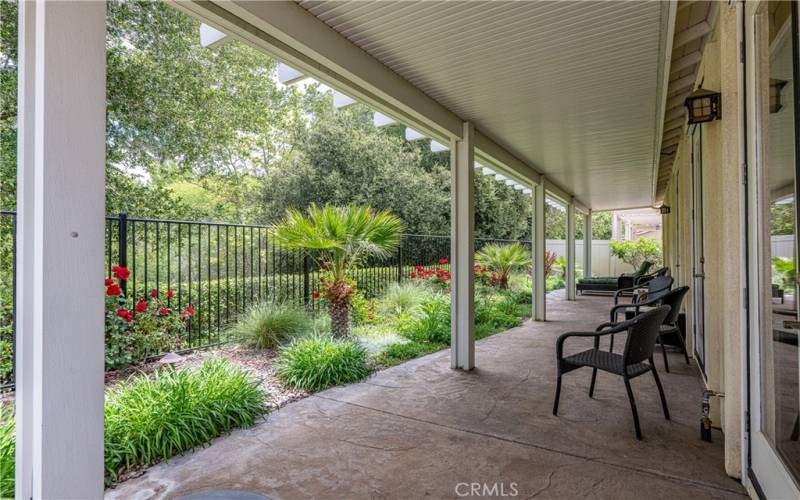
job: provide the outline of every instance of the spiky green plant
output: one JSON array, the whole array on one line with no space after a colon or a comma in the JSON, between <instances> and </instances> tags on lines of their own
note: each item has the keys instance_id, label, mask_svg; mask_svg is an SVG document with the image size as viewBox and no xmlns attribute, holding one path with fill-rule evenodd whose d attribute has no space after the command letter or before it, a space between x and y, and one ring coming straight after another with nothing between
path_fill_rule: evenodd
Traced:
<instances>
[{"instance_id":1,"label":"spiky green plant","mask_svg":"<svg viewBox=\"0 0 800 500\"><path fill-rule=\"evenodd\" d=\"M272 348L286 341L299 334L313 331L313 320L305 310L296 306L284 304L261 303L250 308L229 330L229 334L243 344L256 349L267 349Z\"/></svg>"},{"instance_id":2,"label":"spiky green plant","mask_svg":"<svg viewBox=\"0 0 800 500\"><path fill-rule=\"evenodd\" d=\"M387 211L374 211L371 207L351 205L339 207L326 204L321 207L313 204L305 214L297 210L287 210L286 217L275 227L275 237L278 243L288 248L300 248L309 251L309 255L316 260L322 271L322 292L327 300L331 322L332 334L338 338L349 337L351 330L350 308L356 285L350 274L368 257L388 257L400 243L403 225L399 218Z\"/></svg>"},{"instance_id":3,"label":"spiky green plant","mask_svg":"<svg viewBox=\"0 0 800 500\"><path fill-rule=\"evenodd\" d=\"M15 423L13 411L0 405L0 498L14 498L15 492Z\"/></svg>"},{"instance_id":4,"label":"spiky green plant","mask_svg":"<svg viewBox=\"0 0 800 500\"><path fill-rule=\"evenodd\" d=\"M507 289L508 287L510 273L516 270L523 268L531 263L531 257L527 250L519 243L513 243L509 244L488 244L476 253L475 259L478 264L489 267L491 271L497 275L498 288Z\"/></svg>"},{"instance_id":5,"label":"spiky green plant","mask_svg":"<svg viewBox=\"0 0 800 500\"><path fill-rule=\"evenodd\" d=\"M135 376L107 393L105 404L105 468L108 482L116 479L120 473L137 466L155 463L208 442L213 438L239 427L252 426L259 415L265 411L265 395L245 371L220 358L211 358L198 367L181 370L166 369L151 376Z\"/></svg>"},{"instance_id":6,"label":"spiky green plant","mask_svg":"<svg viewBox=\"0 0 800 500\"><path fill-rule=\"evenodd\" d=\"M304 390L319 390L332 386L359 381L366 377L370 371L367 352L357 341L346 339L336 339L326 335L315 335L296 340L282 349L278 359L277 368L277 376L291 387Z\"/></svg>"}]
</instances>

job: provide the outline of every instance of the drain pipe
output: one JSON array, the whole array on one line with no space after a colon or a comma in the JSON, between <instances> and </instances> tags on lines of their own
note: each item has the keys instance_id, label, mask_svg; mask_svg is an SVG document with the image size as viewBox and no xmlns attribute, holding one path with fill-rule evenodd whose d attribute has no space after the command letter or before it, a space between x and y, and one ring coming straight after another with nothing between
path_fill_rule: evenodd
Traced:
<instances>
[{"instance_id":1,"label":"drain pipe","mask_svg":"<svg viewBox=\"0 0 800 500\"><path fill-rule=\"evenodd\" d=\"M702 406L702 412L700 432L700 439L707 442L712 442L712 435L711 431L712 421L710 418L710 398L713 397L724 398L724 393L721 393L708 389L703 391Z\"/></svg>"}]
</instances>

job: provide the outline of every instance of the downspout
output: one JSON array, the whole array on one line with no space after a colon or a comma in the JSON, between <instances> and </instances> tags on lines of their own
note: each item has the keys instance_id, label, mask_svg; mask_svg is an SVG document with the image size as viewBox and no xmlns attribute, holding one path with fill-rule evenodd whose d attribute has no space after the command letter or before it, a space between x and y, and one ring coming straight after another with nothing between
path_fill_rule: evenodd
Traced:
<instances>
[{"instance_id":1,"label":"downspout","mask_svg":"<svg viewBox=\"0 0 800 500\"><path fill-rule=\"evenodd\" d=\"M736 37L739 56L737 67L738 119L738 150L741 167L743 204L740 218L742 222L743 232L742 242L744 250L742 267L745 280L743 293L742 324L742 334L740 338L740 365L742 369L740 414L741 422L741 483L746 486L751 461L750 450L750 418L749 414L750 398L750 282L749 265L750 261L749 242L749 206L747 128L747 101L745 23L744 0L734 0L736 11L736 20L737 32Z\"/></svg>"}]
</instances>

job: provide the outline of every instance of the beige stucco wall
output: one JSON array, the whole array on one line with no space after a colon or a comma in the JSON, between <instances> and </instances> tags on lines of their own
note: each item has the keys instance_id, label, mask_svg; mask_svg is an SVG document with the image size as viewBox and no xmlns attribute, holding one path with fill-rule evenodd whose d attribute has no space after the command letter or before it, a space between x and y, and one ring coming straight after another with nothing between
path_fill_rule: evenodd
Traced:
<instances>
[{"instance_id":1,"label":"beige stucco wall","mask_svg":"<svg viewBox=\"0 0 800 500\"><path fill-rule=\"evenodd\" d=\"M722 119L702 125L702 166L704 206L702 212L704 231L703 251L705 268L704 321L708 347L706 354L706 388L725 395L712 400L712 423L724 431L726 470L730 476L741 477L741 351L743 288L743 237L742 210L744 193L739 155L739 129L738 114L736 20L735 10L721 3L716 29L706 46L699 76L704 88L722 93ZM693 209L692 136L686 135L679 146L666 199L672 210L668 224L671 235L664 240L677 284L694 287L693 266ZM692 335L695 320L693 298L690 292L686 303L688 348L694 349ZM701 400L698 396L698 419Z\"/></svg>"}]
</instances>

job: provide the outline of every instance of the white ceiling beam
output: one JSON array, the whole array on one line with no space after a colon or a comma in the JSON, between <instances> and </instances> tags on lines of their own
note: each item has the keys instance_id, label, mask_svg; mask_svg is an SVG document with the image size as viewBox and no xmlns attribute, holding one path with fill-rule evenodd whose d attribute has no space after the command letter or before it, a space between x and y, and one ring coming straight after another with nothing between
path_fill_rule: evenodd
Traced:
<instances>
[{"instance_id":1,"label":"white ceiling beam","mask_svg":"<svg viewBox=\"0 0 800 500\"><path fill-rule=\"evenodd\" d=\"M358 101L338 91L334 90L333 97L333 105L335 109L340 109L354 105Z\"/></svg>"},{"instance_id":2,"label":"white ceiling beam","mask_svg":"<svg viewBox=\"0 0 800 500\"><path fill-rule=\"evenodd\" d=\"M227 34L207 24L201 23L200 28L200 43L202 47L209 48L214 48L219 46L229 40L229 38Z\"/></svg>"},{"instance_id":3,"label":"white ceiling beam","mask_svg":"<svg viewBox=\"0 0 800 500\"><path fill-rule=\"evenodd\" d=\"M673 61L670 66L670 71L671 75L676 74L681 71L692 67L699 63L702 59L702 53L698 50L685 55Z\"/></svg>"},{"instance_id":4,"label":"white ceiling beam","mask_svg":"<svg viewBox=\"0 0 800 500\"><path fill-rule=\"evenodd\" d=\"M706 19L675 34L673 41L673 48L681 47L708 34L713 30L713 27Z\"/></svg>"},{"instance_id":5,"label":"white ceiling beam","mask_svg":"<svg viewBox=\"0 0 800 500\"><path fill-rule=\"evenodd\" d=\"M383 114L379 112L375 112L373 118L373 122L374 126L378 128L391 125L397 123L392 117Z\"/></svg>"},{"instance_id":6,"label":"white ceiling beam","mask_svg":"<svg viewBox=\"0 0 800 500\"><path fill-rule=\"evenodd\" d=\"M277 74L279 82L284 85L291 85L300 81L301 81L307 77L301 72L283 63L278 63Z\"/></svg>"},{"instance_id":7,"label":"white ceiling beam","mask_svg":"<svg viewBox=\"0 0 800 500\"><path fill-rule=\"evenodd\" d=\"M195 17L219 26L235 37L267 53L312 78L345 92L374 109L442 142L461 137L463 119L430 97L368 54L294 2L282 1L264 2L231 1L225 2L185 1L167 0L170 5ZM519 158L479 130L475 130L476 155L484 162L511 172L527 183L540 183L541 175L536 167Z\"/></svg>"},{"instance_id":8,"label":"white ceiling beam","mask_svg":"<svg viewBox=\"0 0 800 500\"><path fill-rule=\"evenodd\" d=\"M405 139L408 141L414 141L424 139L427 137L425 135L413 129L406 127L405 130Z\"/></svg>"}]
</instances>

